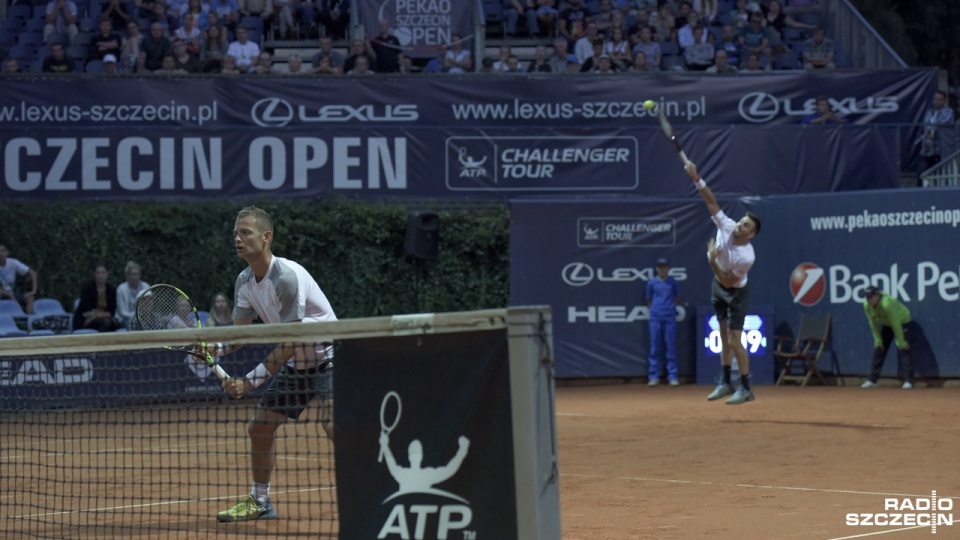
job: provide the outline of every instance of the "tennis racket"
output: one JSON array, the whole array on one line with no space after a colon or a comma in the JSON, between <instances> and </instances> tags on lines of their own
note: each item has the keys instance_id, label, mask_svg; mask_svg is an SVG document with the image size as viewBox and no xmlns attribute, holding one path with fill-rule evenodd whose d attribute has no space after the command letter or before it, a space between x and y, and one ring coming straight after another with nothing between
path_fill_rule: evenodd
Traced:
<instances>
[{"instance_id":1,"label":"tennis racket","mask_svg":"<svg viewBox=\"0 0 960 540\"><path fill-rule=\"evenodd\" d=\"M402 408L400 397L395 391L390 391L385 396L381 404L380 412L381 434L389 435L397 425L400 419ZM387 406L391 398L396 401L396 412L392 422L388 426L386 417L387 413ZM382 462L384 452L382 447L378 456L378 462Z\"/></svg>"},{"instance_id":2,"label":"tennis racket","mask_svg":"<svg viewBox=\"0 0 960 540\"><path fill-rule=\"evenodd\" d=\"M682 148L675 134L672 126L666 116L663 107L658 105L657 108L656 115L662 131L667 138L675 147L684 166L688 164L689 160Z\"/></svg>"},{"instance_id":3,"label":"tennis racket","mask_svg":"<svg viewBox=\"0 0 960 540\"><path fill-rule=\"evenodd\" d=\"M178 288L167 284L158 284L150 287L139 296L136 306L136 317L139 327L143 330L153 330L199 328L201 324L197 309L188 296ZM207 351L204 343L200 342L195 347L165 346L166 349L182 352L189 354L199 361L209 366L222 381L230 378Z\"/></svg>"}]
</instances>

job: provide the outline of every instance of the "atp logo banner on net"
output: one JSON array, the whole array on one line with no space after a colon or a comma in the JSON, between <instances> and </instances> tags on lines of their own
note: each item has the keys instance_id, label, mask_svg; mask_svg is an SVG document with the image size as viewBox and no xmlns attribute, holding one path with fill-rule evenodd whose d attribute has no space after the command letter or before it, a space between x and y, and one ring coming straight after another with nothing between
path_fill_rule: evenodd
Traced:
<instances>
[{"instance_id":1,"label":"atp logo banner on net","mask_svg":"<svg viewBox=\"0 0 960 540\"><path fill-rule=\"evenodd\" d=\"M344 341L338 344L334 421L337 432L336 452L340 537L361 540L504 540L517 539L508 364L505 331L388 337Z\"/></svg>"}]
</instances>

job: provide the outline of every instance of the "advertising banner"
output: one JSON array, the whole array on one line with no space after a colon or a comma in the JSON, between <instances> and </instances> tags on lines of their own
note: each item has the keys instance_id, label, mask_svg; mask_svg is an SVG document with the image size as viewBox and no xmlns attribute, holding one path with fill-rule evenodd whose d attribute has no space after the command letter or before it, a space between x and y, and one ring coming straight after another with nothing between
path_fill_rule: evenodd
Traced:
<instances>
[{"instance_id":1,"label":"advertising banner","mask_svg":"<svg viewBox=\"0 0 960 540\"><path fill-rule=\"evenodd\" d=\"M390 34L396 37L404 54L410 57L431 57L436 56L439 45L449 45L454 39L454 34L464 38L472 35L474 26L475 4L468 0L358 0L355 4L358 10L358 19L363 26L367 37L371 38L378 35L380 21L386 21L390 28ZM469 43L465 43L463 48L470 50Z\"/></svg>"},{"instance_id":2,"label":"advertising banner","mask_svg":"<svg viewBox=\"0 0 960 540\"><path fill-rule=\"evenodd\" d=\"M518 538L508 349L506 329L494 331L352 339L337 343L334 422L337 432L336 461L339 537L358 540L428 538L492 538L508 540Z\"/></svg>"}]
</instances>

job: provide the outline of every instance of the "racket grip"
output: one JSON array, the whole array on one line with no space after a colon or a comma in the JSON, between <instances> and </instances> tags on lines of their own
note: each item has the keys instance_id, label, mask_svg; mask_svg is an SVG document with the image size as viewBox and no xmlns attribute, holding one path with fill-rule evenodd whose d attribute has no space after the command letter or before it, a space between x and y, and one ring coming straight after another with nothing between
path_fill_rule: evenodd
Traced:
<instances>
[{"instance_id":1,"label":"racket grip","mask_svg":"<svg viewBox=\"0 0 960 540\"><path fill-rule=\"evenodd\" d=\"M217 376L223 381L226 381L230 376L217 364L212 365L212 369Z\"/></svg>"},{"instance_id":2,"label":"racket grip","mask_svg":"<svg viewBox=\"0 0 960 540\"><path fill-rule=\"evenodd\" d=\"M679 150L679 155L685 167L690 161L687 156L683 150Z\"/></svg>"},{"instance_id":3,"label":"racket grip","mask_svg":"<svg viewBox=\"0 0 960 540\"><path fill-rule=\"evenodd\" d=\"M378 463L381 463L383 460L384 455L384 451L383 448L381 448L378 455Z\"/></svg>"}]
</instances>

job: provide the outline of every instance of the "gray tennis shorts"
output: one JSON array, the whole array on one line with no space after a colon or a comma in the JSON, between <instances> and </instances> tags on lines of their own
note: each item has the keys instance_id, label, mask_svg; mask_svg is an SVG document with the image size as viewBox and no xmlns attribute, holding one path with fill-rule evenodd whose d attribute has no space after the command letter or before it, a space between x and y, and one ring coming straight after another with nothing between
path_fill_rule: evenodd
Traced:
<instances>
[{"instance_id":1,"label":"gray tennis shorts","mask_svg":"<svg viewBox=\"0 0 960 540\"><path fill-rule=\"evenodd\" d=\"M314 398L318 395L321 400L333 399L333 364L329 362L323 365L303 370L299 370L286 365L273 377L260 402L259 407L280 413L292 419L296 420Z\"/></svg>"},{"instance_id":2,"label":"gray tennis shorts","mask_svg":"<svg viewBox=\"0 0 960 540\"><path fill-rule=\"evenodd\" d=\"M750 296L748 284L741 288L731 288L723 287L715 278L712 283L712 304L718 320L727 320L727 329L739 330L743 330L745 318L749 307L749 300Z\"/></svg>"}]
</instances>

